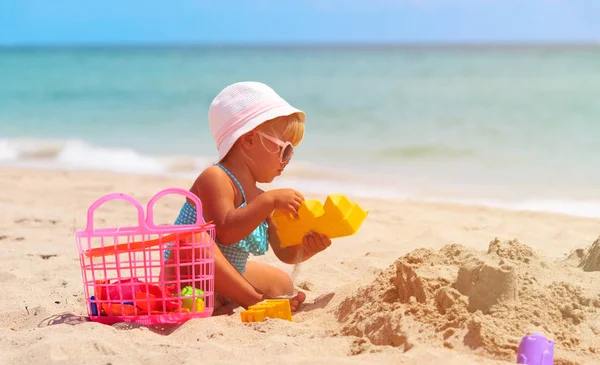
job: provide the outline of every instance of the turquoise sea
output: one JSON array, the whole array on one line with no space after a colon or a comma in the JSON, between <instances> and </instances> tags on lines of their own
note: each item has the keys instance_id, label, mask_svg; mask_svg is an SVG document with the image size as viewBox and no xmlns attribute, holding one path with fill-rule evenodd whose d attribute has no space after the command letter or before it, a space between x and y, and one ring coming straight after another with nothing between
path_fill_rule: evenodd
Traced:
<instances>
[{"instance_id":1,"label":"turquoise sea","mask_svg":"<svg viewBox=\"0 0 600 365\"><path fill-rule=\"evenodd\" d=\"M217 153L208 128L207 111L212 98L225 86L236 81L255 80L267 83L289 101L307 112L306 135L289 168L273 186L292 186L304 191L425 200L452 201L600 217L600 47L307 47L191 47L0 48L0 166L34 166L47 168L98 169L136 173L193 176L214 160Z\"/></svg>"}]
</instances>

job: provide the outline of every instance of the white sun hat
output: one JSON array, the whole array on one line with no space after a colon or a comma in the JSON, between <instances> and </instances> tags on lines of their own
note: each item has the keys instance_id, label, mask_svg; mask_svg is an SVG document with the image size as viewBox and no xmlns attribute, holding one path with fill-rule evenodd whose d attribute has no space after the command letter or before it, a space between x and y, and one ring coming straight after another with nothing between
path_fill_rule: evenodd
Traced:
<instances>
[{"instance_id":1,"label":"white sun hat","mask_svg":"<svg viewBox=\"0 0 600 365\"><path fill-rule=\"evenodd\" d=\"M267 121L281 116L285 116L297 113L301 121L305 121L306 116L304 112L292 106L281 97L270 87L260 82L240 82L228 86L215 97L210 106L208 116L211 131L219 153L219 162L225 157L239 137Z\"/></svg>"}]
</instances>

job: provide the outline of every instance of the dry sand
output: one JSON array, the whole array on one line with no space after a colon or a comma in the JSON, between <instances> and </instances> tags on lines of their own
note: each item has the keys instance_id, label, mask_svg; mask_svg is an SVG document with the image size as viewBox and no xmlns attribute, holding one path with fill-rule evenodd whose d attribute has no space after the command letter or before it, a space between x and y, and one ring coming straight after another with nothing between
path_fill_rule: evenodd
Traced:
<instances>
[{"instance_id":1,"label":"dry sand","mask_svg":"<svg viewBox=\"0 0 600 365\"><path fill-rule=\"evenodd\" d=\"M187 188L192 181L94 172L49 171L6 168L0 170L0 244L4 251L0 274L0 364L66 363L71 364L257 363L264 364L349 364L353 363L406 364L514 364L520 336L538 330L555 340L555 364L600 364L600 257L600 220L557 215L445 204L363 199L356 200L371 213L357 235L335 240L331 248L300 266L296 283L307 292L307 304L292 323L278 320L249 324L240 323L239 313L189 321L183 325L146 327L130 324L107 326L87 321L74 232L85 228L87 207L102 195L114 192L128 193L144 204L159 190L172 186ZM115 201L99 209L95 222L103 226L134 224L133 207ZM172 222L182 200L169 197L157 205L157 223ZM292 271L292 267L279 263L271 252L258 260Z\"/></svg>"}]
</instances>

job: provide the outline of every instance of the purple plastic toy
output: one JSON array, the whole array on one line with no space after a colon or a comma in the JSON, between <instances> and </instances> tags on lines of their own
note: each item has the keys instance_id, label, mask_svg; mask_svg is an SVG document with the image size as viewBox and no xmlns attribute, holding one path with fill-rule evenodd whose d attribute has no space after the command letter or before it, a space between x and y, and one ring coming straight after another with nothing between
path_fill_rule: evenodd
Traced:
<instances>
[{"instance_id":1,"label":"purple plastic toy","mask_svg":"<svg viewBox=\"0 0 600 365\"><path fill-rule=\"evenodd\" d=\"M532 335L527 335L522 338L519 346L517 358L517 364L538 365L553 365L554 347L553 341L548 339L541 333L537 332Z\"/></svg>"}]
</instances>

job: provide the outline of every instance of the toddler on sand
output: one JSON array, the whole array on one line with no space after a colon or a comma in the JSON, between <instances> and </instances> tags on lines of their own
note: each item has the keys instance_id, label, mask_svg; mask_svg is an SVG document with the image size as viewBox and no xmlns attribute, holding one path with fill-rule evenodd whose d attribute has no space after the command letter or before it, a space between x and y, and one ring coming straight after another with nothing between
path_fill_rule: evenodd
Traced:
<instances>
[{"instance_id":1,"label":"toddler on sand","mask_svg":"<svg viewBox=\"0 0 600 365\"><path fill-rule=\"evenodd\" d=\"M269 265L248 260L250 255L264 255L270 246L277 258L286 264L296 264L306 260L330 246L331 241L328 237L312 232L305 234L302 245L281 248L271 216L275 209L295 215L304 198L298 191L290 189L263 191L257 187L257 183L269 183L282 173L292 157L295 148L301 141L304 135L305 113L293 107L268 86L258 82L239 82L227 87L218 94L210 105L209 114L210 128L218 150L218 162L204 170L197 178L190 189L202 202L203 219L214 222L216 227L215 268L215 291L219 299L215 304L215 308L229 300L246 307L269 297L290 296L295 292L292 281L284 271ZM175 224L192 224L196 222L196 208L189 199L182 207ZM296 311L305 298L304 293L298 292L291 300L292 311ZM172 254L167 251L166 256L171 259Z\"/></svg>"}]
</instances>

